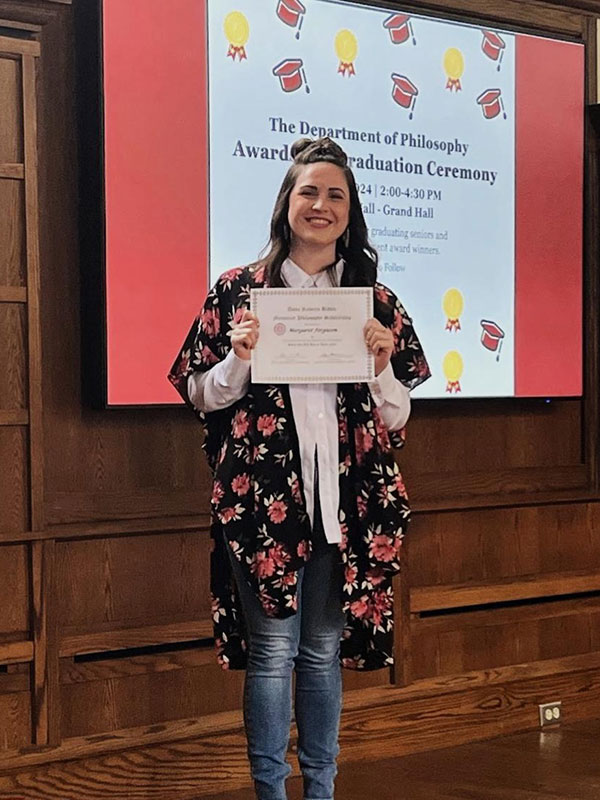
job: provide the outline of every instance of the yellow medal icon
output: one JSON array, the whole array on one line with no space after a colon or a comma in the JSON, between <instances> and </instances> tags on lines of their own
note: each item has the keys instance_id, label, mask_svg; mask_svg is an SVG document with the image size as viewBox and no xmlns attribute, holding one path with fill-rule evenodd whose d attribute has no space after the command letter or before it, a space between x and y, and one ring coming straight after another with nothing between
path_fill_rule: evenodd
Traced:
<instances>
[{"instance_id":1,"label":"yellow medal icon","mask_svg":"<svg viewBox=\"0 0 600 800\"><path fill-rule=\"evenodd\" d=\"M461 292L455 288L450 288L445 293L442 300L442 309L447 319L445 329L450 331L455 330L461 330L460 317L464 309L464 298Z\"/></svg>"},{"instance_id":2,"label":"yellow medal icon","mask_svg":"<svg viewBox=\"0 0 600 800\"><path fill-rule=\"evenodd\" d=\"M464 367L462 356L458 351L453 350L446 353L443 360L443 371L447 381L446 388L446 393L457 393L461 391L460 380L462 376Z\"/></svg>"},{"instance_id":3,"label":"yellow medal icon","mask_svg":"<svg viewBox=\"0 0 600 800\"><path fill-rule=\"evenodd\" d=\"M344 75L347 71L349 76L355 75L354 62L358 52L358 44L357 39L353 32L347 29L342 29L336 34L334 44L336 54L339 60L338 72Z\"/></svg>"},{"instance_id":4,"label":"yellow medal icon","mask_svg":"<svg viewBox=\"0 0 600 800\"><path fill-rule=\"evenodd\" d=\"M447 77L446 89L458 91L462 89L460 81L464 71L464 58L462 52L456 48L449 48L444 52L443 63L443 67Z\"/></svg>"},{"instance_id":5,"label":"yellow medal icon","mask_svg":"<svg viewBox=\"0 0 600 800\"><path fill-rule=\"evenodd\" d=\"M231 11L225 18L223 26L224 32L229 44L229 48L227 53L227 57L232 57L234 62L237 55L240 61L247 58L245 47L249 37L249 24L247 19L243 13L239 11Z\"/></svg>"}]
</instances>

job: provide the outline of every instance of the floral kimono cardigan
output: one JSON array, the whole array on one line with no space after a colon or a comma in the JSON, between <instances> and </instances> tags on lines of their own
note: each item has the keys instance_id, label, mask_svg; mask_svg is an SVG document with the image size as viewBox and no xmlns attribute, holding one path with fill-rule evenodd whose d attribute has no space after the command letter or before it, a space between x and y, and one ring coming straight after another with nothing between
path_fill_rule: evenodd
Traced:
<instances>
[{"instance_id":1,"label":"floral kimono cardigan","mask_svg":"<svg viewBox=\"0 0 600 800\"><path fill-rule=\"evenodd\" d=\"M245 627L225 544L225 537L266 614L281 618L296 614L298 571L311 555L311 529L305 506L297 435L287 385L250 384L247 394L228 408L207 413L194 409L205 431L203 446L213 473L211 583L213 621L219 662L224 668L243 669L246 663ZM399 551L410 515L404 484L391 448L403 445L404 433L385 430L367 384L338 384L340 519L343 539L338 546L344 573L343 598L346 623L341 644L342 666L357 669L376 669L392 665L392 579L399 569ZM227 333L250 304L250 289L264 287L264 269L253 266L226 271L208 295L168 376L188 405L192 406L187 391L188 376L194 371L204 372L226 357L231 345ZM408 387L414 387L429 377L429 368L409 317L394 295L381 284L374 285L376 317L394 332L395 351L391 359L394 374Z\"/></svg>"}]
</instances>

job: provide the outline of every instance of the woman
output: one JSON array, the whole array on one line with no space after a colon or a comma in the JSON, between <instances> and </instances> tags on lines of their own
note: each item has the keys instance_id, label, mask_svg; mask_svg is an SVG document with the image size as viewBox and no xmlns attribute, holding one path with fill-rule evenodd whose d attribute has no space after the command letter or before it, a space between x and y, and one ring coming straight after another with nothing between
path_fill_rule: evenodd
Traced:
<instances>
[{"instance_id":1,"label":"woman","mask_svg":"<svg viewBox=\"0 0 600 800\"><path fill-rule=\"evenodd\" d=\"M295 715L305 800L333 799L341 702L340 662L351 669L378 669L392 664L392 578L399 568L399 550L409 514L405 490L391 447L401 447L410 405L408 390L429 377L428 366L407 314L391 292L376 281L377 253L370 244L355 181L343 150L329 138L299 141L291 148L294 161L282 183L272 217L268 255L248 267L230 270L217 281L190 332L169 377L205 427L204 447L213 473L211 586L216 640L220 663L226 668L246 668L244 711L249 757L258 800L286 800L285 779L291 770L285 759L292 713L292 670L296 670ZM249 310L250 288L275 287L373 286L375 315L364 328L365 342L374 355L376 379L370 384L269 386L251 383L250 355L260 336L260 322Z\"/></svg>"}]
</instances>

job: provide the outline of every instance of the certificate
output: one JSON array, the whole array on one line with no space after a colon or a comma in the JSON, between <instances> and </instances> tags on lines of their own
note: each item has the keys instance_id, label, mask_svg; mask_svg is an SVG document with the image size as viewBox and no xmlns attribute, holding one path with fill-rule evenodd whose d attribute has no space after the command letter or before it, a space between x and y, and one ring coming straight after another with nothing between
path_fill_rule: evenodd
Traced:
<instances>
[{"instance_id":1,"label":"certificate","mask_svg":"<svg viewBox=\"0 0 600 800\"><path fill-rule=\"evenodd\" d=\"M349 287L345 288L305 289L281 288L252 289L250 302L252 311L260 322L259 339L251 355L251 380L256 383L331 383L368 382L374 379L374 359L365 342L363 330L366 323L373 315L373 290L369 287Z\"/></svg>"}]
</instances>

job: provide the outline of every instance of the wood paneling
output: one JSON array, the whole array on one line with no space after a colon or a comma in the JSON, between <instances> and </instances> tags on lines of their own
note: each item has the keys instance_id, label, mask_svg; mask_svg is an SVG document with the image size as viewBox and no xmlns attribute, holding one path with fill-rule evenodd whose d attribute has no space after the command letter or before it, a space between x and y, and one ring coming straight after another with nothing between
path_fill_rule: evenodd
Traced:
<instances>
[{"instance_id":1,"label":"wood paneling","mask_svg":"<svg viewBox=\"0 0 600 800\"><path fill-rule=\"evenodd\" d=\"M409 559L410 579L412 587L453 584L477 584L492 580L559 573L563 571L587 570L594 571L600 569L600 505L596 503L539 506L520 508L472 510L467 513L461 512L426 514L416 516L409 531Z\"/></svg>"},{"instance_id":2,"label":"wood paneling","mask_svg":"<svg viewBox=\"0 0 600 800\"><path fill-rule=\"evenodd\" d=\"M65 635L61 638L59 651L61 656L96 653L134 648L144 648L177 642L182 643L198 640L211 640L213 633L212 621L206 619L187 622L173 622L163 625L146 625L138 628L134 627L121 629L113 627L113 623L104 624L105 630L92 633L88 632L76 634Z\"/></svg>"},{"instance_id":3,"label":"wood paneling","mask_svg":"<svg viewBox=\"0 0 600 800\"><path fill-rule=\"evenodd\" d=\"M418 612L465 607L541 598L545 596L557 596L600 591L600 571L591 571L566 572L539 576L535 575L523 580L506 579L501 581L489 581L475 585L465 584L455 584L440 586L415 588L411 590L411 611Z\"/></svg>"},{"instance_id":4,"label":"wood paneling","mask_svg":"<svg viewBox=\"0 0 600 800\"><path fill-rule=\"evenodd\" d=\"M186 652L183 658L176 652L169 659L169 669L156 668L165 659L110 659L67 668L69 681L62 684L63 734L64 738L90 735L148 724L157 724L194 715L203 715L240 708L243 673L228 673L216 665L211 647L209 652L200 650ZM94 666L101 668L94 672Z\"/></svg>"},{"instance_id":5,"label":"wood paneling","mask_svg":"<svg viewBox=\"0 0 600 800\"><path fill-rule=\"evenodd\" d=\"M29 692L25 691L4 693L2 687L3 680L6 676L0 674L0 750L15 750L27 746L31 741L31 724L30 719L31 709Z\"/></svg>"},{"instance_id":6,"label":"wood paneling","mask_svg":"<svg viewBox=\"0 0 600 800\"><path fill-rule=\"evenodd\" d=\"M600 713L600 686L597 673L589 670L568 676L553 676L515 681L505 686L476 685L454 691L449 685L446 692L417 696L408 701L410 690L369 690L357 693L346 703L341 726L341 762L370 760L447 747L450 742L455 745L537 726L537 705L548 698L562 697L564 713L567 720L592 719ZM140 800L185 800L227 792L250 783L245 741L240 729L240 719L232 716L228 728L221 726L216 717L212 731L206 729L201 737L190 738L191 726L182 726L178 736L185 739L78 761L35 766L0 777L0 797L11 792L28 800L81 800L82 796L103 800L131 800L132 792ZM71 754L80 752L84 739L73 740ZM154 736L165 735L160 726L155 726ZM127 740L123 736L120 741L121 749ZM171 736L176 739L173 726Z\"/></svg>"},{"instance_id":7,"label":"wood paneling","mask_svg":"<svg viewBox=\"0 0 600 800\"><path fill-rule=\"evenodd\" d=\"M200 449L200 428L185 409L91 410L82 398L81 316L80 275L90 266L79 258L75 98L97 102L75 83L70 9L64 2L0 0L2 18L19 17L22 33L40 24L41 57L35 109L33 42L0 39L0 51L12 49L10 58L0 59L0 437L0 541L16 536L24 541L0 547L0 656L13 672L0 670L0 749L49 744L61 747L0 755L0 765L31 770L0 778L0 797L126 800L133 788L138 798L176 798L235 786L249 778L239 710L242 676L221 671L210 648L195 643L210 633L208 504L210 477ZM598 434L595 344L587 343L587 400L415 403L407 447L400 457L415 504L428 512L416 514L407 540L408 560L397 588L395 687L387 670L369 674L347 673L342 757L363 758L387 748L394 753L537 725L536 703L559 695L570 715L600 714L600 601L580 594L596 587L600 569L600 527L595 440ZM426 5L409 1L406 7L590 38L590 21L566 5L472 0L432 0ZM416 611L450 609L466 603L489 603L577 591L577 598L421 616ZM586 301L596 314L598 291L597 264L587 262ZM587 221L597 218L597 178L587 194ZM587 175L596 176L594 132L588 132ZM38 226L36 192L38 180L40 213ZM93 762L73 761L95 753Z\"/></svg>"},{"instance_id":8,"label":"wood paneling","mask_svg":"<svg viewBox=\"0 0 600 800\"><path fill-rule=\"evenodd\" d=\"M27 531L29 527L28 498L29 488L27 469L27 433L24 428L8 427L0 426L0 463L2 467L2 479L0 483L0 530L15 532Z\"/></svg>"},{"instance_id":9,"label":"wood paneling","mask_svg":"<svg viewBox=\"0 0 600 800\"><path fill-rule=\"evenodd\" d=\"M21 181L0 178L0 240L3 244L0 248L0 285L21 287L25 285L26 277L25 239L24 210L24 187Z\"/></svg>"},{"instance_id":10,"label":"wood paneling","mask_svg":"<svg viewBox=\"0 0 600 800\"><path fill-rule=\"evenodd\" d=\"M556 601L477 612L465 612L424 619L414 618L412 625L412 669L415 678L428 678L441 675L496 668L513 664L526 663L596 652L600 641L600 599L586 601Z\"/></svg>"},{"instance_id":11,"label":"wood paneling","mask_svg":"<svg viewBox=\"0 0 600 800\"><path fill-rule=\"evenodd\" d=\"M2 99L3 112L0 116L0 164L23 162L23 125L22 108L21 65L19 60L12 58L0 57L0 95Z\"/></svg>"},{"instance_id":12,"label":"wood paneling","mask_svg":"<svg viewBox=\"0 0 600 800\"><path fill-rule=\"evenodd\" d=\"M29 641L4 641L0 638L0 665L4 666L10 664L18 664L28 662L33 659L33 642Z\"/></svg>"},{"instance_id":13,"label":"wood paneling","mask_svg":"<svg viewBox=\"0 0 600 800\"><path fill-rule=\"evenodd\" d=\"M29 638L30 628L30 622L29 618L30 610L28 593L24 591L29 585L30 574L28 560L28 547L24 545L0 545L0 642L10 639L24 639Z\"/></svg>"},{"instance_id":14,"label":"wood paneling","mask_svg":"<svg viewBox=\"0 0 600 800\"><path fill-rule=\"evenodd\" d=\"M26 347L26 314L22 304L16 304L0 303L0 342L4 343L0 350L0 410L10 410L27 408L27 383L26 372L27 368Z\"/></svg>"},{"instance_id":15,"label":"wood paneling","mask_svg":"<svg viewBox=\"0 0 600 800\"><path fill-rule=\"evenodd\" d=\"M92 633L110 629L210 618L209 591L206 567L210 550L210 540L207 534L184 533L165 536L153 535L61 542L57 545L57 583L62 588L57 599L57 615L64 635L79 633Z\"/></svg>"}]
</instances>

